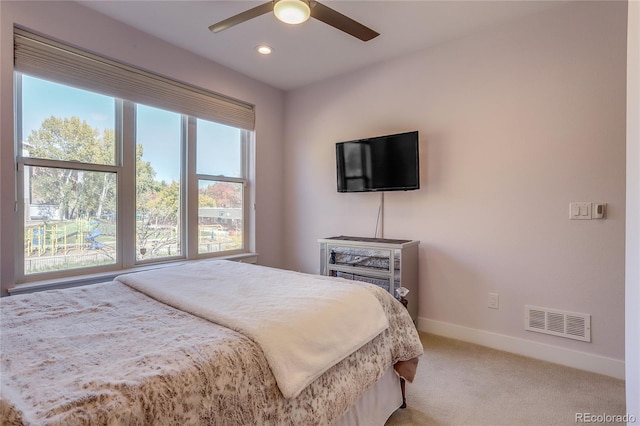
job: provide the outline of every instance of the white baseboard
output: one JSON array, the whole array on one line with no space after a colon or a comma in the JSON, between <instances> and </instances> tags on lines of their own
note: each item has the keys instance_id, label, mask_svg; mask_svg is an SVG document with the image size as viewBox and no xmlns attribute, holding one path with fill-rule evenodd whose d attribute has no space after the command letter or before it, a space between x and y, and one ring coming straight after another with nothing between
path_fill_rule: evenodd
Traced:
<instances>
[{"instance_id":1,"label":"white baseboard","mask_svg":"<svg viewBox=\"0 0 640 426\"><path fill-rule=\"evenodd\" d=\"M418 317L417 322L418 330L428 333L464 341L512 353L559 364L625 380L625 361L567 349L486 331Z\"/></svg>"}]
</instances>

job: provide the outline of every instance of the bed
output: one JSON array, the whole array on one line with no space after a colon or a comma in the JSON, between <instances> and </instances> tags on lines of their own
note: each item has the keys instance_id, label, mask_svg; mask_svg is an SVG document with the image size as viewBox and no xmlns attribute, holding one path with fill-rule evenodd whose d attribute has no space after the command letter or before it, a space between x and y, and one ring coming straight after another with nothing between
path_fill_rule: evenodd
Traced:
<instances>
[{"instance_id":1,"label":"bed","mask_svg":"<svg viewBox=\"0 0 640 426\"><path fill-rule=\"evenodd\" d=\"M0 404L0 425L152 424L157 425L277 425L382 424L402 402L399 376L411 381L423 348L407 310L385 291L374 285L223 260L208 260L121 276L107 283L7 297L0 300L2 341Z\"/></svg>"}]
</instances>

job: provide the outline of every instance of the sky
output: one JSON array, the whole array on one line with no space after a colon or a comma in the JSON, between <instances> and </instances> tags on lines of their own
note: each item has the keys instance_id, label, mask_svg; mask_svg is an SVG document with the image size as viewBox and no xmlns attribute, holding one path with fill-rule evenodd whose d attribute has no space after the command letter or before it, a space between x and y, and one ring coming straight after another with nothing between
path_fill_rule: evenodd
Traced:
<instances>
[{"instance_id":1,"label":"sky","mask_svg":"<svg viewBox=\"0 0 640 426\"><path fill-rule=\"evenodd\" d=\"M22 75L22 139L26 140L33 131L39 129L44 120L52 116L59 118L69 118L76 116L101 132L105 129L115 129L115 102L114 98ZM139 104L137 110L136 136L137 142L143 146L143 161L149 161L156 172L156 180L178 181L180 177L180 115L175 113ZM197 129L197 173L239 177L241 160L240 141L241 130L229 126L198 119Z\"/></svg>"}]
</instances>

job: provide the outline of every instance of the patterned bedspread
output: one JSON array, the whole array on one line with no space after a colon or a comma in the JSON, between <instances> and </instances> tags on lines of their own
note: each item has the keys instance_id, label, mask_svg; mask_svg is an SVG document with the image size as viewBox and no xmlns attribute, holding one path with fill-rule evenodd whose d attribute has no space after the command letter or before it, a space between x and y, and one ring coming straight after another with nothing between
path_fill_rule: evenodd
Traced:
<instances>
[{"instance_id":1,"label":"patterned bedspread","mask_svg":"<svg viewBox=\"0 0 640 426\"><path fill-rule=\"evenodd\" d=\"M0 425L77 425L81 424L146 425L328 425L338 418L350 407L363 391L373 385L388 367L402 360L410 360L422 354L422 347L413 323L404 308L382 289L362 283L382 304L391 326L369 343L333 367L292 399L285 399L281 394L260 348L248 338L236 332L160 303L118 282L10 297L1 299L1 362Z\"/></svg>"},{"instance_id":2,"label":"patterned bedspread","mask_svg":"<svg viewBox=\"0 0 640 426\"><path fill-rule=\"evenodd\" d=\"M307 386L330 368L388 328L388 320L378 300L364 288L326 277L226 260L204 260L182 265L123 275L115 279L162 303L239 332L259 344L280 389L285 398L294 398Z\"/></svg>"}]
</instances>

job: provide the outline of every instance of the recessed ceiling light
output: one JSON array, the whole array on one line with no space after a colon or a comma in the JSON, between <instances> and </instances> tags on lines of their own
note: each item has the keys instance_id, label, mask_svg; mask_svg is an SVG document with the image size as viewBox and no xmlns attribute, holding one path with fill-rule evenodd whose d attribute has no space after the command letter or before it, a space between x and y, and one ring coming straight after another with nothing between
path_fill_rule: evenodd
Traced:
<instances>
[{"instance_id":1,"label":"recessed ceiling light","mask_svg":"<svg viewBox=\"0 0 640 426\"><path fill-rule=\"evenodd\" d=\"M267 45L258 45L260 46L256 46L256 49L260 54L267 55L271 54L273 52L273 48Z\"/></svg>"}]
</instances>

